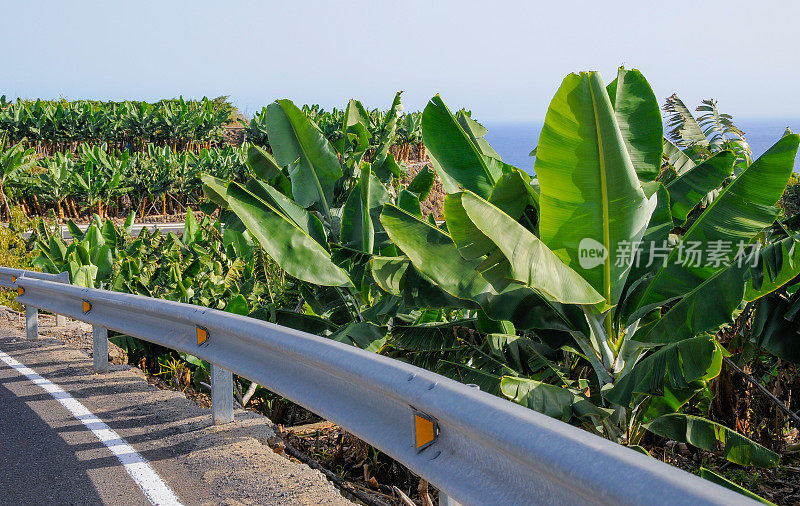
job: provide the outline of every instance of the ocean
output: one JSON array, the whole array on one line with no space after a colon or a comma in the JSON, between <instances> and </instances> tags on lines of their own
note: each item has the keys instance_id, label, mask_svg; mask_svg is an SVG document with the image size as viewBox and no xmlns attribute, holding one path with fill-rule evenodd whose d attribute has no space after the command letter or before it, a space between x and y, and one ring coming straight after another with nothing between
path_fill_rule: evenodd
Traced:
<instances>
[{"instance_id":1,"label":"ocean","mask_svg":"<svg viewBox=\"0 0 800 506\"><path fill-rule=\"evenodd\" d=\"M484 124L489 131L486 137L492 146L501 156L503 161L533 174L534 158L529 156L530 151L537 145L542 123L488 123ZM746 139L750 145L755 159L762 154L783 135L784 130L788 126L796 133L800 133L800 118L791 120L763 120L735 121L736 125L744 131ZM794 171L800 173L800 156L795 161Z\"/></svg>"}]
</instances>

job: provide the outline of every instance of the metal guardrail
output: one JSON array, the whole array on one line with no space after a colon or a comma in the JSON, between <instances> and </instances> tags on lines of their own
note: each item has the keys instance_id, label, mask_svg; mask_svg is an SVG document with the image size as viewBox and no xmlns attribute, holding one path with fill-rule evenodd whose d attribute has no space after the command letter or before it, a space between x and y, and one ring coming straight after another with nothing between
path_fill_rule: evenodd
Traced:
<instances>
[{"instance_id":1,"label":"metal guardrail","mask_svg":"<svg viewBox=\"0 0 800 506\"><path fill-rule=\"evenodd\" d=\"M136 236L145 228L152 232L159 230L166 234L172 232L180 235L183 231L185 227L185 223L181 222L161 222L157 223L137 223L132 225L131 231L131 235ZM69 241L73 240L69 227L65 225L58 225L58 235L64 240ZM26 240L30 238L32 231L20 232L21 237ZM83 232L88 228L89 224L79 224L78 226ZM0 224L0 226L7 226L7 224Z\"/></svg>"},{"instance_id":2,"label":"metal guardrail","mask_svg":"<svg viewBox=\"0 0 800 506\"><path fill-rule=\"evenodd\" d=\"M9 285L23 289L17 299L19 303L93 324L96 329L111 329L199 357L212 364L212 405L224 403L221 413L232 407L230 372L250 379L335 423L394 458L462 504L726 504L755 504L751 499L565 423L423 369L338 342L255 319L193 305L60 283L27 271ZM9 286L6 270L0 269L0 285ZM93 335L106 342L104 331Z\"/></svg>"}]
</instances>

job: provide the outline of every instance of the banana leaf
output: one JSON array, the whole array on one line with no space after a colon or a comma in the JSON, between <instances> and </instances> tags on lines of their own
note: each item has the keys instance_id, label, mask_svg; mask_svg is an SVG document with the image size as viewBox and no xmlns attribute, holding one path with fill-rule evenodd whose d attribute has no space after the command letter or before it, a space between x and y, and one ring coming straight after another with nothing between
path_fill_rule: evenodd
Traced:
<instances>
[{"instance_id":1,"label":"banana leaf","mask_svg":"<svg viewBox=\"0 0 800 506\"><path fill-rule=\"evenodd\" d=\"M276 262L289 274L301 280L325 286L345 286L352 285L346 273L332 262L329 252L301 228L282 213L236 183L231 183L228 187L228 201L231 208L243 222L250 233Z\"/></svg>"},{"instance_id":2,"label":"banana leaf","mask_svg":"<svg viewBox=\"0 0 800 506\"><path fill-rule=\"evenodd\" d=\"M551 417L567 422L573 417L583 420L591 420L596 424L601 420L611 415L612 410L598 407L587 398L580 394L569 389L552 385L532 379L506 376L501 379L501 388L503 395L515 402Z\"/></svg>"},{"instance_id":3,"label":"banana leaf","mask_svg":"<svg viewBox=\"0 0 800 506\"><path fill-rule=\"evenodd\" d=\"M423 133L424 143L430 154L435 169L445 184L446 190L460 187L474 192L487 199L501 173L495 164L490 167L489 158L480 151L438 95L430 100L423 113Z\"/></svg>"},{"instance_id":4,"label":"banana leaf","mask_svg":"<svg viewBox=\"0 0 800 506\"><path fill-rule=\"evenodd\" d=\"M713 378L718 375L721 369L723 354L712 338L707 336L698 336L664 346L642 359L626 374L615 381L613 387L603 392L603 397L619 406L630 406L643 395L664 395L665 384L677 388L686 388L696 380Z\"/></svg>"},{"instance_id":5,"label":"banana leaf","mask_svg":"<svg viewBox=\"0 0 800 506\"><path fill-rule=\"evenodd\" d=\"M576 272L567 266L534 235L505 213L485 200L470 192L448 195L446 201L446 215L448 219L448 227L457 245L465 245L458 251L468 260L479 259L485 255L492 256L495 250L499 250L510 267L513 278L561 303L570 304L596 304L604 301L604 297Z\"/></svg>"},{"instance_id":6,"label":"banana leaf","mask_svg":"<svg viewBox=\"0 0 800 506\"><path fill-rule=\"evenodd\" d=\"M620 131L632 163L640 181L654 181L660 172L663 149L662 119L658 102L649 84L639 70L634 69L628 70L620 66L616 79L606 87Z\"/></svg>"},{"instance_id":7,"label":"banana leaf","mask_svg":"<svg viewBox=\"0 0 800 506\"><path fill-rule=\"evenodd\" d=\"M313 207L331 222L330 206L333 201L335 183L344 175L335 150L322 132L308 118L302 111L289 100L283 99L271 104L267 107L267 129L271 147L278 165L282 167L289 166L294 200L304 208Z\"/></svg>"},{"instance_id":8,"label":"banana leaf","mask_svg":"<svg viewBox=\"0 0 800 506\"><path fill-rule=\"evenodd\" d=\"M681 260L682 248L673 248L669 254L665 266L659 269L639 299L639 307L677 297L689 292L725 265L730 264L736 255L738 245L749 243L754 236L773 223L778 211L775 205L781 196L792 171L800 137L795 134L782 138L730 183L691 226L681 240L686 245L696 244L706 247L713 241L720 245L728 245L729 250L721 252L722 265L714 265L707 262L698 266Z\"/></svg>"},{"instance_id":9,"label":"banana leaf","mask_svg":"<svg viewBox=\"0 0 800 506\"><path fill-rule=\"evenodd\" d=\"M690 212L708 193L721 185L723 181L731 175L736 156L732 151L726 150L718 153L671 181L667 186L671 200L671 211L674 219L681 223L685 222Z\"/></svg>"},{"instance_id":10,"label":"banana leaf","mask_svg":"<svg viewBox=\"0 0 800 506\"><path fill-rule=\"evenodd\" d=\"M651 432L678 442L684 442L708 451L717 451L720 447L726 459L734 463L745 466L752 466L768 468L778 466L779 456L775 453L734 431L715 422L696 416L677 413L665 415L645 424L645 428Z\"/></svg>"},{"instance_id":11,"label":"banana leaf","mask_svg":"<svg viewBox=\"0 0 800 506\"><path fill-rule=\"evenodd\" d=\"M754 500L766 505L775 506L773 503L757 495L714 472L704 467L700 467L700 475L702 478L729 489L744 495Z\"/></svg>"},{"instance_id":12,"label":"banana leaf","mask_svg":"<svg viewBox=\"0 0 800 506\"><path fill-rule=\"evenodd\" d=\"M539 232L542 242L565 263L579 274L604 297L607 306L616 305L625 283L631 264L617 261L619 245L625 242L636 242L641 240L657 202L656 198L647 199L628 152L607 92L598 72L567 75L550 104L540 136L534 168L540 184L540 209ZM588 257L591 252L598 252L599 258Z\"/></svg>"}]
</instances>

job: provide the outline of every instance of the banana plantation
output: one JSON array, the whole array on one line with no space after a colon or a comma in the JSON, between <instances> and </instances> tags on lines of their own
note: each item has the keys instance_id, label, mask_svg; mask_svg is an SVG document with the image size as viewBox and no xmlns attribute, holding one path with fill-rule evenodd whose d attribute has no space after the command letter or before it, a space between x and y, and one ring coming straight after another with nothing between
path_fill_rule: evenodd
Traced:
<instances>
[{"instance_id":1,"label":"banana plantation","mask_svg":"<svg viewBox=\"0 0 800 506\"><path fill-rule=\"evenodd\" d=\"M247 164L248 149L252 144L271 151L265 120L266 109L257 114L244 129L246 141L240 145L229 145L222 141L226 127L234 123L234 108L223 97L198 101L164 100L154 104L139 102L70 102L18 101L10 103L0 96L0 219L8 220L11 205L18 204L27 215L50 215L61 221L71 219L87 221L94 214L123 218L133 210L139 215L175 215L200 205L202 196L200 175L207 174L221 179L245 182L252 175ZM421 113L409 113L396 117L390 150L398 162L424 159L424 147L421 142ZM335 108L329 113L316 106L303 105L303 113L322 130L329 142L344 143L341 127L345 112ZM367 159L374 153L382 136L388 113L375 109L368 111L358 102L366 137L370 143Z\"/></svg>"},{"instance_id":2,"label":"banana plantation","mask_svg":"<svg viewBox=\"0 0 800 506\"><path fill-rule=\"evenodd\" d=\"M284 99L269 104L246 125L248 143L193 151L185 146L216 141L220 103L102 104L3 103L0 121L8 143L0 161L4 215L21 203L29 214L67 219L92 214L88 231L68 221L73 240L66 243L47 219L37 219L28 245L36 269L53 273L69 271L72 283L213 307L295 328L418 365L684 468L746 494L758 493L758 473L782 473L796 464L790 435L798 433L796 395L800 342L800 219L780 204L793 175L800 136L787 130L763 155L754 157L743 133L713 100L704 101L694 114L675 94L662 106L640 71L621 68L607 84L596 71L567 75L551 99L539 140L532 139L535 176L504 162L485 138L487 131L468 111L452 109L436 94L421 113L403 114L399 92L387 111L367 110L357 99L330 113ZM196 385L208 379L208 364L119 335L113 338L131 354L165 364L164 353L185 364ZM155 211L187 213L184 235L129 231L136 217ZM240 378L236 384L240 403L273 415L282 400ZM148 118L186 110L196 128L168 130L110 118ZM443 187L443 221L421 211L435 183ZM428 163L412 177L405 177L409 156Z\"/></svg>"}]
</instances>

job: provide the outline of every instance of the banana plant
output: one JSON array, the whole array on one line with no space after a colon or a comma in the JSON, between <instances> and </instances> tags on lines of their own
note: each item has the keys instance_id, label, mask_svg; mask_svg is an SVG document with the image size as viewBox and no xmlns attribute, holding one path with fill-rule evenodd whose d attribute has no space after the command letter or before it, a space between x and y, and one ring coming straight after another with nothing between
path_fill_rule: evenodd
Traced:
<instances>
[{"instance_id":1,"label":"banana plant","mask_svg":"<svg viewBox=\"0 0 800 506\"><path fill-rule=\"evenodd\" d=\"M10 195L7 188L12 184L37 163L34 156L35 151L31 148L25 149L21 143L17 143L8 149L5 149L5 138L0 145L0 199L2 199L6 219L10 219L11 213L9 202Z\"/></svg>"},{"instance_id":2,"label":"banana plant","mask_svg":"<svg viewBox=\"0 0 800 506\"><path fill-rule=\"evenodd\" d=\"M303 111L288 100L279 100L266 108L266 127L272 154L257 146L250 146L247 161L256 177L245 184L224 181L204 175L204 190L209 199L221 207L226 218L226 229L245 230L286 273L299 281L304 300L303 314L271 313L273 321L309 330L370 349L378 350L386 340L386 324L398 302L394 296L381 293L368 268L370 258L376 255L396 255L396 250L379 221L381 206L388 202L399 203L421 215L419 198L430 190L433 180L427 172L416 182L417 194L404 189L397 192L391 182L400 169L389 152L396 130L397 115L401 107L398 93L380 131L380 141L374 149L373 163L366 162L366 153L370 150L369 115L358 101L350 101L341 118L339 142L331 143L323 131L309 119L309 111Z\"/></svg>"},{"instance_id":3,"label":"banana plant","mask_svg":"<svg viewBox=\"0 0 800 506\"><path fill-rule=\"evenodd\" d=\"M87 205L91 207L96 207L98 215L102 218L104 214L103 202L113 200L116 196L126 193L131 188L122 186L122 176L129 159L126 151L121 158L107 156L106 145L96 145L90 148L86 145L81 145L83 164L82 171L74 174L75 180Z\"/></svg>"},{"instance_id":4,"label":"banana plant","mask_svg":"<svg viewBox=\"0 0 800 506\"><path fill-rule=\"evenodd\" d=\"M714 331L731 321L743 301L748 267L737 248L717 252L714 262L697 266L683 263L687 249L696 243L707 250L722 243L750 247L777 217L776 204L791 173L800 136L786 136L732 180L686 230L675 226L673 212L680 216L703 189L696 181L675 181L676 203L671 202L669 189L655 180L663 152L660 113L650 86L639 71L622 69L608 88L596 72L567 75L550 105L536 152L536 186L525 174L495 158L485 143L476 141L474 127L453 115L437 95L423 112L423 137L446 192L444 227L438 227L390 203L384 206L380 221L403 257L372 260L373 273L386 289L400 293L414 289L415 279L406 275L413 268L452 298L445 305L477 308L482 324L490 329L486 345L472 341L468 360L438 364L460 377L481 378L484 385L522 404L566 420L575 420L595 432L625 444L637 446L646 430L707 448L720 444L729 460L744 464L775 466L778 456L735 432L677 412L718 373L724 351L713 338ZM714 180L733 171L734 157L724 154L701 170ZM654 261L638 263L635 246L658 255ZM567 352L569 368L557 367L551 359ZM689 436L710 433L714 438Z\"/></svg>"},{"instance_id":5,"label":"banana plant","mask_svg":"<svg viewBox=\"0 0 800 506\"><path fill-rule=\"evenodd\" d=\"M71 283L90 288L109 288L112 277L115 263L119 258L121 249L132 225L135 216L132 212L121 229L110 220L102 221L98 215L94 215L93 219L85 231L71 220L67 223L73 241L68 244L61 238L60 229L52 232L41 220L31 238L38 255L32 261L33 265L43 271L55 274L68 271Z\"/></svg>"},{"instance_id":6,"label":"banana plant","mask_svg":"<svg viewBox=\"0 0 800 506\"><path fill-rule=\"evenodd\" d=\"M44 201L55 205L56 211L59 219L64 219L64 214L63 203L70 195L72 191L73 181L73 172L75 169L75 164L74 159L71 153L64 154L57 151L53 158L49 158L42 160L45 171L37 175L35 183L33 185Z\"/></svg>"}]
</instances>

